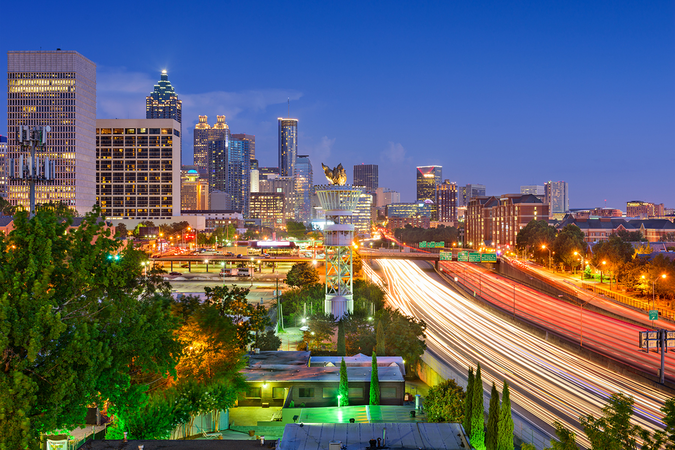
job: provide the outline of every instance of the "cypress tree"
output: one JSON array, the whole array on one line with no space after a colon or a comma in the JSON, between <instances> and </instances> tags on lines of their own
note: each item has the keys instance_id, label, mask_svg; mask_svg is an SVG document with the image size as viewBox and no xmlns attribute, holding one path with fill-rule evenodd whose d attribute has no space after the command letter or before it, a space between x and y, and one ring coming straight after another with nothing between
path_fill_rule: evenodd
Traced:
<instances>
[{"instance_id":1,"label":"cypress tree","mask_svg":"<svg viewBox=\"0 0 675 450\"><path fill-rule=\"evenodd\" d=\"M507 381L505 379L502 392L502 400L499 420L498 431L497 450L514 450L514 441L513 436L514 430L514 426L511 409L510 394Z\"/></svg>"},{"instance_id":2,"label":"cypress tree","mask_svg":"<svg viewBox=\"0 0 675 450\"><path fill-rule=\"evenodd\" d=\"M338 390L339 406L349 406L348 393L348 378L346 364L343 357L342 359L340 369L340 381Z\"/></svg>"},{"instance_id":3,"label":"cypress tree","mask_svg":"<svg viewBox=\"0 0 675 450\"><path fill-rule=\"evenodd\" d=\"M346 350L345 331L345 327L344 320L341 319L338 323L337 347L337 352L338 356L346 356Z\"/></svg>"},{"instance_id":4,"label":"cypress tree","mask_svg":"<svg viewBox=\"0 0 675 450\"><path fill-rule=\"evenodd\" d=\"M470 439L471 443L476 449L481 450L485 448L485 431L484 414L483 391L480 364L477 364L476 374L474 380L472 400L471 423L471 435Z\"/></svg>"},{"instance_id":5,"label":"cypress tree","mask_svg":"<svg viewBox=\"0 0 675 450\"><path fill-rule=\"evenodd\" d=\"M386 356L385 347L385 336L383 327L382 320L379 320L376 329L376 353L382 356Z\"/></svg>"},{"instance_id":6,"label":"cypress tree","mask_svg":"<svg viewBox=\"0 0 675 450\"><path fill-rule=\"evenodd\" d=\"M372 357L371 373L370 394L370 398L369 405L380 405L380 394L379 381L377 361L377 357L375 352L373 352Z\"/></svg>"},{"instance_id":7,"label":"cypress tree","mask_svg":"<svg viewBox=\"0 0 675 450\"><path fill-rule=\"evenodd\" d=\"M469 368L465 400L465 408L463 426L467 436L471 436L471 427L472 405L473 388L474 380L474 372L472 367Z\"/></svg>"},{"instance_id":8,"label":"cypress tree","mask_svg":"<svg viewBox=\"0 0 675 450\"><path fill-rule=\"evenodd\" d=\"M493 381L492 386L488 417L487 430L485 444L486 450L497 450L498 440L498 426L500 415L500 409L499 394Z\"/></svg>"}]
</instances>

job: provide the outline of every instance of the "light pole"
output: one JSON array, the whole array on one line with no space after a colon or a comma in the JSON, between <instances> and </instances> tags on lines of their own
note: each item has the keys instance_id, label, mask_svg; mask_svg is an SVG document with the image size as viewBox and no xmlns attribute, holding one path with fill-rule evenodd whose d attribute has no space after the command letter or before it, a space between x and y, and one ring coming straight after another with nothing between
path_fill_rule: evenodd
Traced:
<instances>
[{"instance_id":1,"label":"light pole","mask_svg":"<svg viewBox=\"0 0 675 450\"><path fill-rule=\"evenodd\" d=\"M250 284L251 288L253 284L253 280L254 264L254 258L250 258L251 264L251 269L250 267L251 273L251 286Z\"/></svg>"},{"instance_id":2,"label":"light pole","mask_svg":"<svg viewBox=\"0 0 675 450\"><path fill-rule=\"evenodd\" d=\"M549 270L551 270L551 251L546 245L542 245L541 249L546 249L548 251L549 255Z\"/></svg>"},{"instance_id":3,"label":"light pole","mask_svg":"<svg viewBox=\"0 0 675 450\"><path fill-rule=\"evenodd\" d=\"M654 278L652 281L652 309L656 308L655 307L655 283L658 278ZM662 273L661 278L665 279L668 275ZM654 326L654 322L652 319L651 323L652 325L652 329ZM641 277L643 279L647 278L643 274Z\"/></svg>"}]
</instances>

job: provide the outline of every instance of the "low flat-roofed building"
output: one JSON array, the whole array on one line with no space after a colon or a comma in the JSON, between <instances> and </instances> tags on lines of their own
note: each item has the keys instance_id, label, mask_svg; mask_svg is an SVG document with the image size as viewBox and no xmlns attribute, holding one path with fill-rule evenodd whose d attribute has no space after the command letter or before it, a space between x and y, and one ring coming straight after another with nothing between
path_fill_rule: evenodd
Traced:
<instances>
[{"instance_id":1,"label":"low flat-roofed building","mask_svg":"<svg viewBox=\"0 0 675 450\"><path fill-rule=\"evenodd\" d=\"M337 394L340 378L340 365L309 365L309 352L262 352L250 356L248 367L240 371L248 383L248 390L240 395L238 406L279 406L292 404L299 406L303 404L308 407L337 406ZM405 382L403 374L398 364L392 366L378 367L378 375L381 399L380 405L402 405L405 393ZM368 405L371 375L371 366L347 366L349 385L349 405Z\"/></svg>"},{"instance_id":2,"label":"low flat-roofed building","mask_svg":"<svg viewBox=\"0 0 675 450\"><path fill-rule=\"evenodd\" d=\"M400 449L451 450L468 450L473 449L461 424L457 423L430 423L418 422L416 423L319 423L287 424L284 429L283 437L278 443L278 450L290 450L329 449L332 442L336 448L357 449L373 448L370 442L375 441L375 448ZM382 446L377 448L378 438Z\"/></svg>"}]
</instances>

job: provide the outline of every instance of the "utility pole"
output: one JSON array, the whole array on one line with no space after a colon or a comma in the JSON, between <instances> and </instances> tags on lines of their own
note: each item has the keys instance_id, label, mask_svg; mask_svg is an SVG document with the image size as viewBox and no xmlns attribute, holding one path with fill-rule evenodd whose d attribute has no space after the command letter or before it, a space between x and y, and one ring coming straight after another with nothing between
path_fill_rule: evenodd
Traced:
<instances>
[{"instance_id":1,"label":"utility pole","mask_svg":"<svg viewBox=\"0 0 675 450\"><path fill-rule=\"evenodd\" d=\"M30 213L30 218L34 218L36 204L35 181L41 181L48 182L54 180L55 165L53 160L46 156L40 157L36 156L36 150L44 154L46 153L46 149L47 133L51 131L50 126L40 127L29 127L25 125L20 125L18 132L17 140L20 146L22 153L30 153L25 159L23 154L20 155L18 160L13 158L8 160L9 166L9 178L15 180L28 181L29 185ZM18 171L16 167L18 163Z\"/></svg>"}]
</instances>

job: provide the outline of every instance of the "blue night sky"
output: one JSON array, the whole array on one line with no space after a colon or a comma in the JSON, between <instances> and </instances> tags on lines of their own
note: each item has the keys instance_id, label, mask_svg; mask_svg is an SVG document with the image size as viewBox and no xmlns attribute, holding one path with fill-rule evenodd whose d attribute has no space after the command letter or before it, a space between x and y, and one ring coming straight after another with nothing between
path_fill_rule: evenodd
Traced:
<instances>
[{"instance_id":1,"label":"blue night sky","mask_svg":"<svg viewBox=\"0 0 675 450\"><path fill-rule=\"evenodd\" d=\"M27 4L12 1L3 6L1 62L5 68L7 50L76 50L97 64L98 118L144 118L146 98L164 68L183 102L184 163L192 163L192 129L200 113L214 123L216 114L225 114L232 133L256 134L256 154L261 166L277 166L277 117L286 116L287 98L291 99L291 116L299 119L299 154L310 154L317 184L324 182L320 162L333 166L342 161L351 180L352 164L379 163L380 185L401 191L403 201L415 200L415 165L442 164L444 178L461 184L482 182L490 195L518 192L520 185L562 180L569 181L570 207L604 206L625 209L625 201L639 199L675 206L675 5L673 1L631 2L606 1L488 2L268 2L69 2L65 4L38 1ZM0 134L6 134L6 109L0 114ZM7 104L4 89L0 102Z\"/></svg>"}]
</instances>

